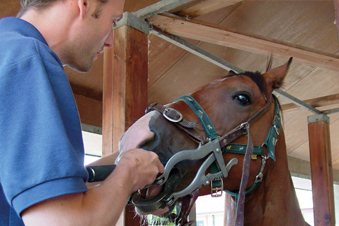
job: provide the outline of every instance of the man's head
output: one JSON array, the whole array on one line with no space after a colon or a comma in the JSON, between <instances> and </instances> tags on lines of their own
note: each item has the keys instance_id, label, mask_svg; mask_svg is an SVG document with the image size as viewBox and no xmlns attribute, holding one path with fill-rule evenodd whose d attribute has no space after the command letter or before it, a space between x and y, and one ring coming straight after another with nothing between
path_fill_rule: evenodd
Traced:
<instances>
[{"instance_id":1,"label":"man's head","mask_svg":"<svg viewBox=\"0 0 339 226\"><path fill-rule=\"evenodd\" d=\"M52 4L58 1L64 1L62 0L20 0L21 6L21 10L18 12L17 17L21 17L29 8L34 8L38 10L42 10L42 9L50 7ZM97 10L93 15L94 17L98 17L100 13L102 4L106 3L109 0L95 0L99 2Z\"/></svg>"},{"instance_id":2,"label":"man's head","mask_svg":"<svg viewBox=\"0 0 339 226\"><path fill-rule=\"evenodd\" d=\"M82 72L88 72L92 67L93 62L97 57L97 55L103 52L104 47L112 47L113 43L112 26L122 17L124 0L21 0L22 8L18 15L19 18L25 19L35 25L43 35L50 47L54 50L61 60L63 64Z\"/></svg>"}]
</instances>

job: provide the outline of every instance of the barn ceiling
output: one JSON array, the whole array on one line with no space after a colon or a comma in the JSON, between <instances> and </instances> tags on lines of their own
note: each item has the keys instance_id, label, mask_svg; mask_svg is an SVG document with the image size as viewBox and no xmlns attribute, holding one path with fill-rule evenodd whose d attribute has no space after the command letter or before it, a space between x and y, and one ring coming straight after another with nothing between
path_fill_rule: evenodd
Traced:
<instances>
[{"instance_id":1,"label":"barn ceiling","mask_svg":"<svg viewBox=\"0 0 339 226\"><path fill-rule=\"evenodd\" d=\"M264 72L268 57L273 52L273 68L286 62L289 57L293 56L294 60L285 81L282 91L298 99L320 111L339 109L339 56L338 33L335 21L335 5L333 0L294 0L204 0L186 0L184 5L169 9L164 13L150 16L146 19L153 27L166 31L187 41L243 70ZM149 37L149 82L148 87L149 103L157 102L164 104L172 101L181 95L186 94L203 85L215 79L227 74L227 70L213 64L151 33ZM82 122L101 127L103 68L103 56L97 59L91 73L81 74L65 68L77 100L80 109L86 105L98 106L85 114L80 113ZM278 94L283 109L284 123L288 155L292 158L309 161L309 151L307 117L315 114L297 105ZM332 159L334 169L339 170L339 114L337 110L330 114L330 124ZM15 15L19 8L19 0L0 0L0 17ZM126 0L125 11L134 12L158 2L157 0Z\"/></svg>"}]
</instances>

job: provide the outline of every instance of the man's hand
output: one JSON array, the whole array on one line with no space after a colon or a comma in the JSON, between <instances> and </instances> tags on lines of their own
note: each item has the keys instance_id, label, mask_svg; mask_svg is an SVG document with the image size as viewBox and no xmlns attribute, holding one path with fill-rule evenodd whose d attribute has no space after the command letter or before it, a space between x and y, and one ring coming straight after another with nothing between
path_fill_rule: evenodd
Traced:
<instances>
[{"instance_id":1,"label":"man's hand","mask_svg":"<svg viewBox=\"0 0 339 226\"><path fill-rule=\"evenodd\" d=\"M131 174L130 176L132 180L132 192L134 192L145 187L146 185L151 184L155 181L157 175L164 172L164 167L160 161L158 155L153 152L151 152L141 149L133 149L121 153L117 166L117 167L125 167L129 170Z\"/></svg>"},{"instance_id":2,"label":"man's hand","mask_svg":"<svg viewBox=\"0 0 339 226\"><path fill-rule=\"evenodd\" d=\"M158 155L153 152L147 151L142 149L138 149L139 146L147 141L152 139L154 135L150 130L148 125L154 112L150 112L141 118L127 130L119 143L119 149L120 153L116 160L117 167L126 167L131 170L132 186L132 192L145 187L146 185L151 184L155 181L157 175L164 172L164 168L159 159Z\"/></svg>"}]
</instances>

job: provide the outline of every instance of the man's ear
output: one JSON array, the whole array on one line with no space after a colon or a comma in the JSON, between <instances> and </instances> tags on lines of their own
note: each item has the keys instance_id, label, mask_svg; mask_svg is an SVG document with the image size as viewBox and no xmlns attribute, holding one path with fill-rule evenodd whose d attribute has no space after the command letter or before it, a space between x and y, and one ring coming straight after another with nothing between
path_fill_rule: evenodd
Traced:
<instances>
[{"instance_id":1,"label":"man's ear","mask_svg":"<svg viewBox=\"0 0 339 226\"><path fill-rule=\"evenodd\" d=\"M83 18L87 15L85 14L88 14L90 6L90 0L78 0L78 5L79 11L81 18Z\"/></svg>"}]
</instances>

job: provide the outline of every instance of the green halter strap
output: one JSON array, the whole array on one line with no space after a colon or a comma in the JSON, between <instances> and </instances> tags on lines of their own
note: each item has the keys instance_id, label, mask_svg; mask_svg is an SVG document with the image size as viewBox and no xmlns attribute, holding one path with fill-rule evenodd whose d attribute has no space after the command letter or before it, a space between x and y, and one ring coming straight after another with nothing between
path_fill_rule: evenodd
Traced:
<instances>
[{"instance_id":1,"label":"green halter strap","mask_svg":"<svg viewBox=\"0 0 339 226\"><path fill-rule=\"evenodd\" d=\"M208 137L209 138L212 140L216 139L218 136L217 132L213 124L208 116L204 110L200 105L193 97L188 95L184 95L176 99L175 101L183 101L188 105L198 118L202 125L204 130Z\"/></svg>"},{"instance_id":2,"label":"green halter strap","mask_svg":"<svg viewBox=\"0 0 339 226\"><path fill-rule=\"evenodd\" d=\"M270 158L274 161L276 161L275 152L275 147L278 139L277 138L282 125L281 122L280 105L278 100L274 95L275 105L274 118L271 126L265 141L262 146L254 146L253 155L262 156L262 165L259 174L258 174L254 183L245 193L245 195L249 194L259 186L262 181L262 175L264 167L268 158ZM241 154L245 154L244 150L246 150L246 145L240 144L236 144L232 143L225 146L222 150L223 152L228 153ZM236 198L236 204L239 194L238 192L233 192L226 190L224 191ZM268 153L268 157L263 155L263 146L266 146Z\"/></svg>"},{"instance_id":3,"label":"green halter strap","mask_svg":"<svg viewBox=\"0 0 339 226\"><path fill-rule=\"evenodd\" d=\"M198 118L206 134L210 140L218 139L218 135L216 130L213 124L208 116L204 110L200 105L193 97L188 95L184 95L176 99L175 101L183 101L188 105ZM211 184L212 192L212 197L214 193L213 191L215 191L216 196L218 196L218 192L223 190L222 179L214 181L213 180ZM211 165L211 173L216 173L220 171L215 162Z\"/></svg>"}]
</instances>

